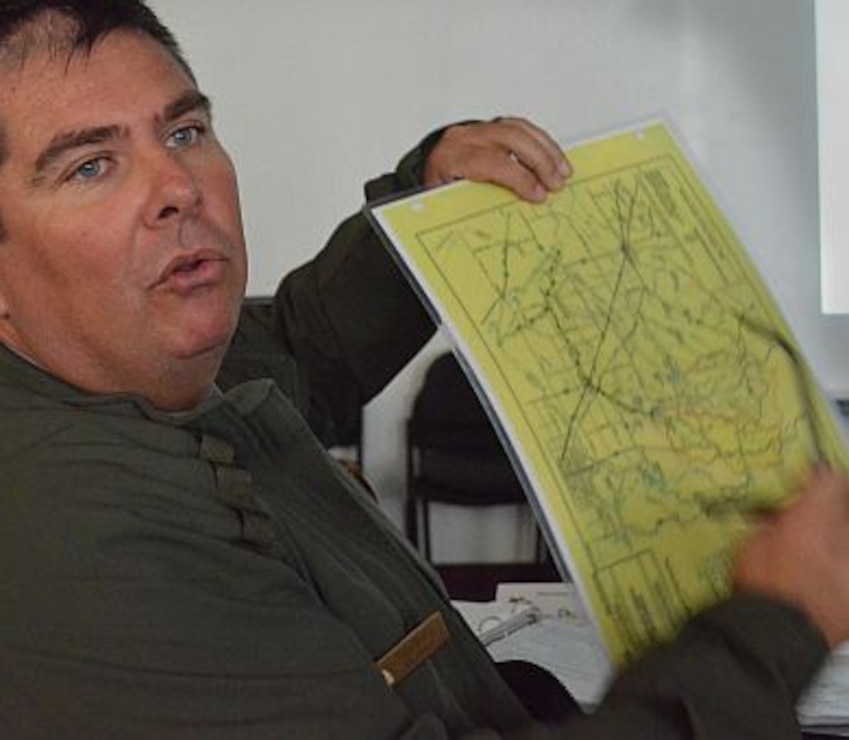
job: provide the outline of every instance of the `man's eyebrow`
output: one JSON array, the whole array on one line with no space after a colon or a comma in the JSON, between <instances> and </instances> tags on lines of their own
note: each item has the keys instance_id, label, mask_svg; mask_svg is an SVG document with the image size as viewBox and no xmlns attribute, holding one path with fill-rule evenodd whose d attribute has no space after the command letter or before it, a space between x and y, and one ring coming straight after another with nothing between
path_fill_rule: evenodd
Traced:
<instances>
[{"instance_id":1,"label":"man's eyebrow","mask_svg":"<svg viewBox=\"0 0 849 740\"><path fill-rule=\"evenodd\" d=\"M125 132L119 125L109 125L59 133L54 137L37 157L34 167L33 184L38 184L43 178L46 171L65 153L76 148L99 144L118 138ZM196 90L187 90L166 106L161 115L161 120L166 123L174 121L187 113L198 110L211 117L211 102L207 96Z\"/></svg>"},{"instance_id":2,"label":"man's eyebrow","mask_svg":"<svg viewBox=\"0 0 849 740\"><path fill-rule=\"evenodd\" d=\"M33 182L36 182L42 178L46 170L67 151L86 146L102 143L120 137L123 130L118 126L112 125L82 129L74 131L63 132L55 135L38 156L35 162Z\"/></svg>"},{"instance_id":3,"label":"man's eyebrow","mask_svg":"<svg viewBox=\"0 0 849 740\"><path fill-rule=\"evenodd\" d=\"M162 118L166 122L171 122L192 111L199 110L209 117L211 117L211 111L212 107L210 99L198 90L189 90L179 96L165 107Z\"/></svg>"}]
</instances>

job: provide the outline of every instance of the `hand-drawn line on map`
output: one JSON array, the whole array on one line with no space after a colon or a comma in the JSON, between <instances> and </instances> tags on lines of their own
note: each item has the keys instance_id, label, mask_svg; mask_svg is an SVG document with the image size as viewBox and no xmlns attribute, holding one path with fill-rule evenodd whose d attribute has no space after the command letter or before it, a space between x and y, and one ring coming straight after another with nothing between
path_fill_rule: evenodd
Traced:
<instances>
[{"instance_id":1,"label":"hand-drawn line on map","mask_svg":"<svg viewBox=\"0 0 849 740\"><path fill-rule=\"evenodd\" d=\"M811 462L822 463L826 462L828 456L821 432L811 389L811 382L806 371L806 365L804 360L790 341L773 327L765 325L742 313L739 318L742 325L751 331L775 343L783 352L790 362L806 422L811 436L814 458Z\"/></svg>"}]
</instances>

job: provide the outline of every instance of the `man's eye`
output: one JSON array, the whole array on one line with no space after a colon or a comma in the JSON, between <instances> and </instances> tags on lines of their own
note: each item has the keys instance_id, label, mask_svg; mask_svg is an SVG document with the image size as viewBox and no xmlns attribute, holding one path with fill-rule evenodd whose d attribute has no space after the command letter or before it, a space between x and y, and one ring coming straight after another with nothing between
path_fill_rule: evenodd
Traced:
<instances>
[{"instance_id":1,"label":"man's eye","mask_svg":"<svg viewBox=\"0 0 849 740\"><path fill-rule=\"evenodd\" d=\"M107 164L105 158L99 157L84 162L74 169L67 180L86 181L95 179L103 174Z\"/></svg>"},{"instance_id":2,"label":"man's eye","mask_svg":"<svg viewBox=\"0 0 849 740\"><path fill-rule=\"evenodd\" d=\"M204 132L203 126L195 125L182 127L170 134L166 142L166 146L177 149L189 147L196 143L201 137Z\"/></svg>"}]
</instances>

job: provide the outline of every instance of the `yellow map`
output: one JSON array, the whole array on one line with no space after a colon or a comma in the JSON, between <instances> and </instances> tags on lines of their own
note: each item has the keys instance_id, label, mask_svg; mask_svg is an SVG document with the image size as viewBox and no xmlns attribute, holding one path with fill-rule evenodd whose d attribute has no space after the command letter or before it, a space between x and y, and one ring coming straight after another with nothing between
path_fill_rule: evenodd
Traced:
<instances>
[{"instance_id":1,"label":"yellow map","mask_svg":"<svg viewBox=\"0 0 849 740\"><path fill-rule=\"evenodd\" d=\"M672 635L688 616L728 594L731 554L753 510L773 505L792 492L812 461L847 462L839 427L776 306L737 238L664 124L656 123L580 144L567 152L575 170L569 186L540 205L531 205L494 186L458 183L378 207L371 212L453 339L509 441L550 544L578 586L614 663L626 662L650 644Z\"/></svg>"}]
</instances>

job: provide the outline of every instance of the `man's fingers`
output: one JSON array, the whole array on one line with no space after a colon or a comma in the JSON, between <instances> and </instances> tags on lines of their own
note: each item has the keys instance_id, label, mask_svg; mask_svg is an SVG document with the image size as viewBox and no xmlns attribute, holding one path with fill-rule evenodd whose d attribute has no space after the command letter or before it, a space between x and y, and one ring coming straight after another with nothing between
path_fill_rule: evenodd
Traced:
<instances>
[{"instance_id":1,"label":"man's fingers","mask_svg":"<svg viewBox=\"0 0 849 740\"><path fill-rule=\"evenodd\" d=\"M841 526L843 522L849 521L849 482L845 476L826 467L821 466L812 470L803 484L798 497L784 510L785 516L796 516L807 520L820 521L825 525Z\"/></svg>"},{"instance_id":2,"label":"man's fingers","mask_svg":"<svg viewBox=\"0 0 849 740\"><path fill-rule=\"evenodd\" d=\"M556 143L542 129L523 119L507 118L484 123L461 124L447 129L429 157L425 169L424 185L431 186L462 178L473 181L494 183L508 188L524 199L535 202L544 200L548 192L562 188L572 169Z\"/></svg>"},{"instance_id":3,"label":"man's fingers","mask_svg":"<svg viewBox=\"0 0 849 740\"><path fill-rule=\"evenodd\" d=\"M516 156L512 156L506 152L498 150L494 150L482 155L467 164L465 177L470 180L480 182L491 182L510 189L520 197L531 202L542 202L546 197L549 190L536 174L530 169Z\"/></svg>"},{"instance_id":4,"label":"man's fingers","mask_svg":"<svg viewBox=\"0 0 849 740\"><path fill-rule=\"evenodd\" d=\"M849 482L844 475L825 468L818 468L808 474L799 490L799 495L753 529L738 551L734 574L735 586L739 589L763 594L794 604L805 612L820 629L831 646L849 638L849 499Z\"/></svg>"},{"instance_id":5,"label":"man's fingers","mask_svg":"<svg viewBox=\"0 0 849 740\"><path fill-rule=\"evenodd\" d=\"M562 185L564 180L571 174L571 166L557 143L542 129L526 119L509 117L497 120L509 130L513 129L519 134L509 144L514 155L526 166L534 172L553 189Z\"/></svg>"}]
</instances>

